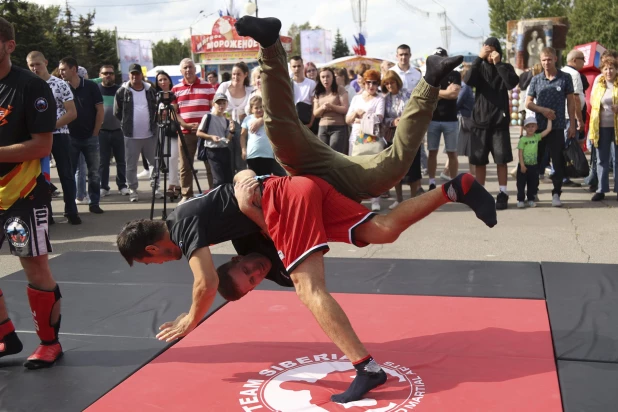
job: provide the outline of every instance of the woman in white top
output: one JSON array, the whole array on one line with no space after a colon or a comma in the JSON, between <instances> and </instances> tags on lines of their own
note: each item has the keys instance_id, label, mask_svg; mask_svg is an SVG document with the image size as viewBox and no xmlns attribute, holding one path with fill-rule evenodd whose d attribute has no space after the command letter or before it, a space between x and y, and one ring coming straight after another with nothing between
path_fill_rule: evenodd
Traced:
<instances>
[{"instance_id":1,"label":"woman in white top","mask_svg":"<svg viewBox=\"0 0 618 412\"><path fill-rule=\"evenodd\" d=\"M384 117L385 107L384 102L384 98L378 93L381 79L380 72L373 70L367 70L363 75L363 77L358 79L359 84L362 84L362 91L351 100L346 117L346 123L352 126L349 142L350 142L350 156L354 143L361 135L361 120L366 113L375 115L375 124L381 123ZM374 198L371 200L372 206L372 211L380 211L380 198Z\"/></svg>"},{"instance_id":2,"label":"woman in white top","mask_svg":"<svg viewBox=\"0 0 618 412\"><path fill-rule=\"evenodd\" d=\"M599 181L598 189L591 201L601 201L609 191L609 163L614 148L614 192L618 194L618 159L615 155L615 148L618 141L618 60L609 53L602 55L600 67L602 73L595 80L590 94L591 111L589 133L588 137L594 145L597 151L597 173Z\"/></svg>"},{"instance_id":3,"label":"woman in white top","mask_svg":"<svg viewBox=\"0 0 618 412\"><path fill-rule=\"evenodd\" d=\"M240 62L234 65L231 76L231 80L226 82L221 83L216 93L222 93L226 95L228 99L228 106L225 113L230 113L232 120L241 124L247 114L245 111L251 93L254 88L250 86L249 69L246 63Z\"/></svg>"}]
</instances>

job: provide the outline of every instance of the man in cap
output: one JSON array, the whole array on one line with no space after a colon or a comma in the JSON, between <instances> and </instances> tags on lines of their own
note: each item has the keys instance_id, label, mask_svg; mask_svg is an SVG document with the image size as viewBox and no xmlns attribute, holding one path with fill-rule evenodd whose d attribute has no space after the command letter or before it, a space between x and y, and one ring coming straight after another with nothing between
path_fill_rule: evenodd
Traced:
<instances>
[{"instance_id":1,"label":"man in cap","mask_svg":"<svg viewBox=\"0 0 618 412\"><path fill-rule=\"evenodd\" d=\"M502 210L508 208L507 179L507 164L513 160L509 129L510 121L508 90L515 88L518 84L519 79L512 65L502 61L503 53L498 39L491 37L485 41L477 59L473 62L463 82L476 89L475 104L472 116L473 120L471 147L470 164L476 165L476 178L484 186L486 177L486 167L489 162L489 153L491 153L494 161L497 165L497 170L499 185L499 193L496 200L496 208Z\"/></svg>"},{"instance_id":2,"label":"man in cap","mask_svg":"<svg viewBox=\"0 0 618 412\"><path fill-rule=\"evenodd\" d=\"M140 65L135 63L129 66L129 81L123 84L116 93L114 103L114 114L120 121L125 143L126 176L129 189L129 200L136 203L139 199L137 171L140 152L144 154L149 164L154 166L156 145L156 91L148 83L143 81L143 73ZM162 198L163 194L156 189L155 198ZM153 173L150 180L157 179Z\"/></svg>"}]
</instances>

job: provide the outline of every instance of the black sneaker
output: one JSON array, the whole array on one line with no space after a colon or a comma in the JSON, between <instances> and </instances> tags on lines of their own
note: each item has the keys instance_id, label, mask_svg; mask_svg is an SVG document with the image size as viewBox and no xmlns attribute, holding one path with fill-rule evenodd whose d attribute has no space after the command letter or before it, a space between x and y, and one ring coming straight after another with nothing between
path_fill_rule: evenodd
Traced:
<instances>
[{"instance_id":1,"label":"black sneaker","mask_svg":"<svg viewBox=\"0 0 618 412\"><path fill-rule=\"evenodd\" d=\"M429 185L429 191L433 191L432 190L436 189L436 185L432 183L432 184Z\"/></svg>"},{"instance_id":2,"label":"black sneaker","mask_svg":"<svg viewBox=\"0 0 618 412\"><path fill-rule=\"evenodd\" d=\"M597 191L598 190L598 186L596 185L591 185L588 190L593 193Z\"/></svg>"},{"instance_id":3,"label":"black sneaker","mask_svg":"<svg viewBox=\"0 0 618 412\"><path fill-rule=\"evenodd\" d=\"M66 215L67 218L69 223L72 225L78 225L82 223L82 221L78 214L71 214L70 215Z\"/></svg>"},{"instance_id":4,"label":"black sneaker","mask_svg":"<svg viewBox=\"0 0 618 412\"><path fill-rule=\"evenodd\" d=\"M105 213L104 212L100 207L99 205L90 205L89 207L89 211L92 213L99 214Z\"/></svg>"},{"instance_id":5,"label":"black sneaker","mask_svg":"<svg viewBox=\"0 0 618 412\"><path fill-rule=\"evenodd\" d=\"M591 200L592 201L601 201L605 199L605 194L603 193L595 193Z\"/></svg>"},{"instance_id":6,"label":"black sneaker","mask_svg":"<svg viewBox=\"0 0 618 412\"><path fill-rule=\"evenodd\" d=\"M501 191L497 196L496 199L496 209L499 210L503 210L507 209L508 205L508 201L509 195Z\"/></svg>"}]
</instances>

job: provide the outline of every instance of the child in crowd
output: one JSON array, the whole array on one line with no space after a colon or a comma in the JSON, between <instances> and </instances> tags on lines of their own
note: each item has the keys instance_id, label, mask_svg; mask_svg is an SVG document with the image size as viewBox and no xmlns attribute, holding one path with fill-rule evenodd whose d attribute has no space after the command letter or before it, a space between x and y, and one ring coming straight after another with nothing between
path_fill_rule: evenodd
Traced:
<instances>
[{"instance_id":1,"label":"child in crowd","mask_svg":"<svg viewBox=\"0 0 618 412\"><path fill-rule=\"evenodd\" d=\"M525 135L522 136L518 144L519 154L519 162L517 170L517 208L524 208L526 205L525 201L526 197L526 186L527 188L527 206L532 207L536 207L535 198L538 192L539 182L538 149L538 142L552 131L552 121L548 119L547 129L540 134L536 133L537 129L537 120L533 117L527 117L524 122L524 127Z\"/></svg>"},{"instance_id":2,"label":"child in crowd","mask_svg":"<svg viewBox=\"0 0 618 412\"><path fill-rule=\"evenodd\" d=\"M248 168L254 171L258 176L273 174L279 176L285 176L285 172L275 159L274 154L262 122L258 129L253 131L252 123L256 120L263 119L264 113L262 99L260 96L253 96L249 101L250 113L244 120L242 124L241 138L240 140L243 160L247 160Z\"/></svg>"},{"instance_id":3,"label":"child in crowd","mask_svg":"<svg viewBox=\"0 0 618 412\"><path fill-rule=\"evenodd\" d=\"M218 93L214 97L212 112L204 114L197 131L197 137L203 139L203 144L205 152L205 156L199 156L200 160L207 161L210 166L213 177L213 189L225 183L232 183L234 173L232 169L231 156L231 152L228 146L229 142L233 135L235 123L228 120L225 116L228 100L226 94Z\"/></svg>"}]
</instances>

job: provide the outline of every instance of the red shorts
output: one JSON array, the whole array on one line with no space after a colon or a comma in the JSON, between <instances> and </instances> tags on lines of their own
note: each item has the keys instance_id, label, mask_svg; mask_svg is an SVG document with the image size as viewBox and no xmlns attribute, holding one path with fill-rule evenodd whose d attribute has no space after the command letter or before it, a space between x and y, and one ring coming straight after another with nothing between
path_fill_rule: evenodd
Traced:
<instances>
[{"instance_id":1,"label":"red shorts","mask_svg":"<svg viewBox=\"0 0 618 412\"><path fill-rule=\"evenodd\" d=\"M375 214L362 205L337 192L330 184L315 176L288 177L270 178L265 181L262 200L262 208L269 233L289 274L312 253L318 251L328 252L328 241L353 244L362 247L367 245L354 240L354 229L372 218Z\"/></svg>"}]
</instances>

